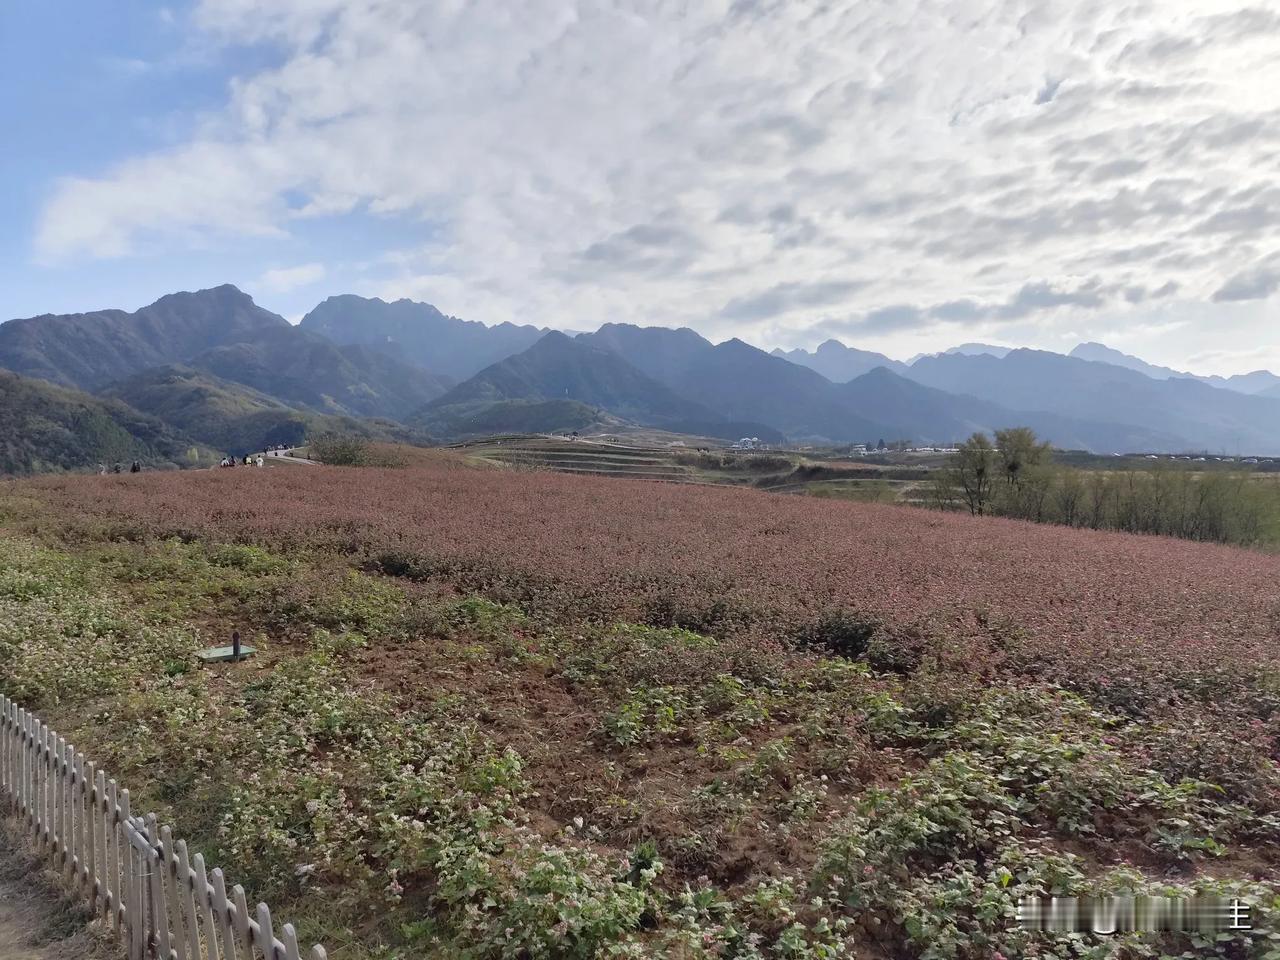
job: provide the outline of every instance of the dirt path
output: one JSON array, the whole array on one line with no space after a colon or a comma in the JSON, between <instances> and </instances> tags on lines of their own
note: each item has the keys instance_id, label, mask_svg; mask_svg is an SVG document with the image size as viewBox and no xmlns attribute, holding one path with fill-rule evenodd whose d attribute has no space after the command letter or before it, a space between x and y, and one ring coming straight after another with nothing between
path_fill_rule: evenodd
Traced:
<instances>
[{"instance_id":1,"label":"dirt path","mask_svg":"<svg viewBox=\"0 0 1280 960\"><path fill-rule=\"evenodd\" d=\"M289 448L285 450L274 452L268 452L264 459L267 465L274 463L287 463L309 465L319 465L318 461L302 457L296 456L294 452L297 448Z\"/></svg>"},{"instance_id":2,"label":"dirt path","mask_svg":"<svg viewBox=\"0 0 1280 960\"><path fill-rule=\"evenodd\" d=\"M87 911L60 894L57 877L47 870L16 841L15 831L6 819L0 826L0 960L122 960L123 954L108 937L88 925L90 918Z\"/></svg>"}]
</instances>

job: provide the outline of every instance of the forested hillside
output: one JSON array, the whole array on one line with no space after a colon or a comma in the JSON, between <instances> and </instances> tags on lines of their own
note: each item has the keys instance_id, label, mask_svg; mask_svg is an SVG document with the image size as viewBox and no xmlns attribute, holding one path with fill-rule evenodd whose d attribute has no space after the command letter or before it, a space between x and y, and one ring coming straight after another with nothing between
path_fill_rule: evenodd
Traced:
<instances>
[{"instance_id":1,"label":"forested hillside","mask_svg":"<svg viewBox=\"0 0 1280 960\"><path fill-rule=\"evenodd\" d=\"M99 398L0 370L0 475L86 469L139 459L149 466L174 467L216 462L212 451L196 443L160 419L141 413L116 400Z\"/></svg>"}]
</instances>

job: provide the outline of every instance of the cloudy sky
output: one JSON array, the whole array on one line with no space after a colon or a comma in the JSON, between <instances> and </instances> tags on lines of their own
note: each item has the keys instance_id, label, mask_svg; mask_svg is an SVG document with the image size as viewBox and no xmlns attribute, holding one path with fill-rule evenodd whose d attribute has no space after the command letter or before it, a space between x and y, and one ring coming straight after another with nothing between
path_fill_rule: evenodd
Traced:
<instances>
[{"instance_id":1,"label":"cloudy sky","mask_svg":"<svg viewBox=\"0 0 1280 960\"><path fill-rule=\"evenodd\" d=\"M811 346L829 337L901 357L974 339L1063 350L1089 338L1181 368L1229 374L1280 362L1280 1L1250 5L1208 0L681 0L203 0L190 4L9 0L0 9L0 111L9 135L0 152L0 317L143 304L169 291L234 281L267 307L296 318L329 293L421 298L461 317L588 329L606 320L693 327L716 340L735 335L763 346Z\"/></svg>"}]
</instances>

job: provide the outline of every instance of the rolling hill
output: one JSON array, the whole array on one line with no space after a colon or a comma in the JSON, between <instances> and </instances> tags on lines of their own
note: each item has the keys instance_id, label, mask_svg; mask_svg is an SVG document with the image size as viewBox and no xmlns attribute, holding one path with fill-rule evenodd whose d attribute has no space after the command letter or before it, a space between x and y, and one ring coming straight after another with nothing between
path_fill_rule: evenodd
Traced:
<instances>
[{"instance_id":1,"label":"rolling hill","mask_svg":"<svg viewBox=\"0 0 1280 960\"><path fill-rule=\"evenodd\" d=\"M487 402L450 404L437 408L426 408L412 418L412 422L436 435L454 440L478 437L524 434L601 431L616 429L624 422L599 408L569 399L543 399L521 398Z\"/></svg>"},{"instance_id":2,"label":"rolling hill","mask_svg":"<svg viewBox=\"0 0 1280 960\"><path fill-rule=\"evenodd\" d=\"M157 418L139 412L115 399L93 397L85 393L0 370L0 474L40 473L93 468L137 459L149 466L164 467L206 465L216 462L217 455Z\"/></svg>"},{"instance_id":3,"label":"rolling hill","mask_svg":"<svg viewBox=\"0 0 1280 960\"><path fill-rule=\"evenodd\" d=\"M157 418L196 439L222 451L242 453L281 443L291 445L303 442L306 437L329 433L355 435L371 439L404 442L427 442L426 435L393 421L320 414L291 406L244 385L227 381L206 373L179 365L151 369L105 388L99 395L123 402L137 410Z\"/></svg>"}]
</instances>

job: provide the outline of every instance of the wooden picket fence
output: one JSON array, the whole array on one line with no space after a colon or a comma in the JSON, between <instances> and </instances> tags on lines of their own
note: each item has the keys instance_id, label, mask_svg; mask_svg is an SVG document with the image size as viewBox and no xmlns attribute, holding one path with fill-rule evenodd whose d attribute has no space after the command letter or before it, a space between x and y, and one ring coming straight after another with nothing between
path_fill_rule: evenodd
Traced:
<instances>
[{"instance_id":1,"label":"wooden picket fence","mask_svg":"<svg viewBox=\"0 0 1280 960\"><path fill-rule=\"evenodd\" d=\"M155 815L133 816L129 794L53 730L5 696L0 696L0 810L5 799L49 865L62 872L125 943L129 960L302 960L293 925L284 924L277 940L268 906L260 902L252 916L242 886L234 885L229 894L221 869L206 870L202 855L189 856L186 842L174 839L170 827L157 827ZM328 960L324 947L314 946L309 960Z\"/></svg>"}]
</instances>

